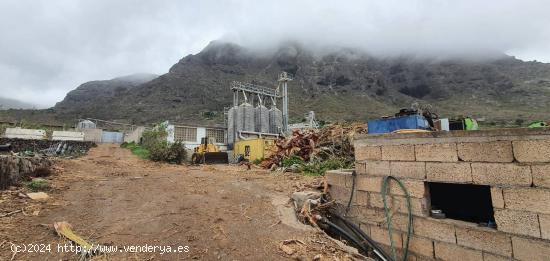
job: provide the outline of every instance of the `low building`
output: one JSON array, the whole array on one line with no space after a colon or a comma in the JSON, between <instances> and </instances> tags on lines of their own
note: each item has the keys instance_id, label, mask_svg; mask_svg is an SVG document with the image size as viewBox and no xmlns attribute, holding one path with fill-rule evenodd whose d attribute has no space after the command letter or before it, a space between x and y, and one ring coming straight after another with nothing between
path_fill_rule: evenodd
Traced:
<instances>
[{"instance_id":1,"label":"low building","mask_svg":"<svg viewBox=\"0 0 550 261\"><path fill-rule=\"evenodd\" d=\"M166 128L168 136L167 137L167 141L172 143L178 141L183 143L186 149L192 150L200 144L202 138L207 137L216 140L214 144L218 146L220 150L225 151L228 149L227 142L227 128L220 126L207 126L169 123Z\"/></svg>"}]
</instances>

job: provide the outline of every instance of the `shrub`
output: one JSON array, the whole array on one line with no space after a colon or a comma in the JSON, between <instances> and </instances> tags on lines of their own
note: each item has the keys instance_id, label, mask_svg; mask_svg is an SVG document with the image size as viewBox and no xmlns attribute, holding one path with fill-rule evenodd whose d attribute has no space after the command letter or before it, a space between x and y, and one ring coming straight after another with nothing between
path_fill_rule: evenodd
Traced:
<instances>
[{"instance_id":1,"label":"shrub","mask_svg":"<svg viewBox=\"0 0 550 261\"><path fill-rule=\"evenodd\" d=\"M147 149L140 145L135 143L136 142L131 142L129 143L125 142L120 145L123 149L124 148L131 150L133 154L143 159L149 159L150 152Z\"/></svg>"},{"instance_id":2,"label":"shrub","mask_svg":"<svg viewBox=\"0 0 550 261\"><path fill-rule=\"evenodd\" d=\"M335 158L331 158L326 160L320 160L312 161L306 164L302 165L301 169L305 174L310 175L324 175L327 170L331 170L351 168L353 167L353 163L349 163L346 159Z\"/></svg>"},{"instance_id":3,"label":"shrub","mask_svg":"<svg viewBox=\"0 0 550 261\"><path fill-rule=\"evenodd\" d=\"M158 146L158 144L165 143L166 143L167 133L163 124L160 124L151 130L145 131L142 136L142 141L141 145L146 149L151 150L153 146Z\"/></svg>"},{"instance_id":4,"label":"shrub","mask_svg":"<svg viewBox=\"0 0 550 261\"><path fill-rule=\"evenodd\" d=\"M253 164L257 165L261 164L264 160L262 157L261 159L257 159L252 162Z\"/></svg>"},{"instance_id":5,"label":"shrub","mask_svg":"<svg viewBox=\"0 0 550 261\"><path fill-rule=\"evenodd\" d=\"M295 155L292 155L285 158L281 161L281 166L284 167L289 167L296 164L300 165L304 163L304 161L299 157Z\"/></svg>"},{"instance_id":6,"label":"shrub","mask_svg":"<svg viewBox=\"0 0 550 261\"><path fill-rule=\"evenodd\" d=\"M186 156L186 152L184 147L181 142L176 142L172 144L168 144L165 140L152 145L149 149L149 158L154 161L163 161L171 163L180 164L185 160Z\"/></svg>"},{"instance_id":7,"label":"shrub","mask_svg":"<svg viewBox=\"0 0 550 261\"><path fill-rule=\"evenodd\" d=\"M31 181L27 183L26 184L26 185L30 190L35 191L41 191L50 189L50 185L47 180L45 180L41 178L36 178Z\"/></svg>"}]
</instances>

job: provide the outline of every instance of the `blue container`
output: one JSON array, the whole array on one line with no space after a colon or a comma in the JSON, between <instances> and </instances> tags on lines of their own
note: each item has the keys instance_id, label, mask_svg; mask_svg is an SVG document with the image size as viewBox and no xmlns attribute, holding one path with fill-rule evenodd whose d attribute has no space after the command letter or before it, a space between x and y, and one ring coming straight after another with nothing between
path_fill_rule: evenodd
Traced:
<instances>
[{"instance_id":1,"label":"blue container","mask_svg":"<svg viewBox=\"0 0 550 261\"><path fill-rule=\"evenodd\" d=\"M410 116L405 116L382 119L370 120L368 122L368 133L370 134L389 133L401 129L429 129L429 124L423 116L419 115L408 115Z\"/></svg>"}]
</instances>

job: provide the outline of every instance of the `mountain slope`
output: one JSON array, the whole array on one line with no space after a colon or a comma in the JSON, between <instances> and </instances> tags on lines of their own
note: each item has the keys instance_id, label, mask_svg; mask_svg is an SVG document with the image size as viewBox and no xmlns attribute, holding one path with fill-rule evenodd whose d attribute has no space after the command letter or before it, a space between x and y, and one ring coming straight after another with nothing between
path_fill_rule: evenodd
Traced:
<instances>
[{"instance_id":1,"label":"mountain slope","mask_svg":"<svg viewBox=\"0 0 550 261\"><path fill-rule=\"evenodd\" d=\"M126 85L119 86L115 84L104 87L104 93L92 90L85 84L68 94L66 98L55 106L54 110L58 118L68 120L80 116L95 117L107 119L129 119L137 123L159 122L166 119L181 122L195 123L209 121L222 122L223 107L230 106L232 99L229 83L234 80L254 82L261 85L274 86L279 72L286 71L296 76L289 85L291 118L298 119L309 110L314 110L319 118L329 120L364 120L390 114L403 107L408 107L415 101L431 104L436 112L446 116L469 115L485 118L489 121L504 120L550 118L550 113L547 109L550 104L550 64L535 62L525 62L505 55L488 61L439 60L404 57L383 59L373 57L359 51L347 49L338 49L322 54L314 53L297 44L286 44L276 51L268 54L260 54L234 44L214 41L198 54L186 56L171 68L168 73L120 92L118 90Z\"/></svg>"},{"instance_id":2,"label":"mountain slope","mask_svg":"<svg viewBox=\"0 0 550 261\"><path fill-rule=\"evenodd\" d=\"M112 109L123 105L118 103L134 88L159 76L152 74L135 74L126 76L119 77L109 80L87 82L81 85L74 90L70 91L62 101L57 103L54 108L62 112L67 115L74 115L74 117L95 117L98 115L109 115Z\"/></svg>"},{"instance_id":3,"label":"mountain slope","mask_svg":"<svg viewBox=\"0 0 550 261\"><path fill-rule=\"evenodd\" d=\"M7 98L0 97L0 110L11 109L31 109L37 106L35 106L35 105L23 102L18 100Z\"/></svg>"}]
</instances>

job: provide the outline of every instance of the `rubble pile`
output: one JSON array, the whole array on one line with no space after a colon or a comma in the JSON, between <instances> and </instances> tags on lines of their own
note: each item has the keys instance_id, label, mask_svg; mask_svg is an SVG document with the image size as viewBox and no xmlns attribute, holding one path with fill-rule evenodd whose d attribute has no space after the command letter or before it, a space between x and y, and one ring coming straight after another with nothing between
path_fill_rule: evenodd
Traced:
<instances>
[{"instance_id":1,"label":"rubble pile","mask_svg":"<svg viewBox=\"0 0 550 261\"><path fill-rule=\"evenodd\" d=\"M264 168L271 168L274 166L280 166L282 161L286 158L293 156L298 156L303 162L308 162L315 158L316 159L325 160L337 158L346 161L353 162L354 158L353 139L357 134L367 134L367 125L363 123L355 123L351 124L333 124L320 129L294 130L289 138L280 139L275 142L275 147L270 156L260 164Z\"/></svg>"},{"instance_id":2,"label":"rubble pile","mask_svg":"<svg viewBox=\"0 0 550 261\"><path fill-rule=\"evenodd\" d=\"M32 152L37 153L50 151L54 148L56 150L59 145L65 146L66 149L70 148L70 151L86 153L89 149L95 146L95 143L88 141L65 141L43 140L16 139L8 138L0 138L0 145L6 144L10 144L11 151L16 153L23 152Z\"/></svg>"},{"instance_id":3,"label":"rubble pile","mask_svg":"<svg viewBox=\"0 0 550 261\"><path fill-rule=\"evenodd\" d=\"M51 159L47 157L43 156L38 156L30 157L14 155L0 155L0 189L5 189L11 185L17 184L23 179L27 177L35 176L45 176L48 172L53 163Z\"/></svg>"}]
</instances>

